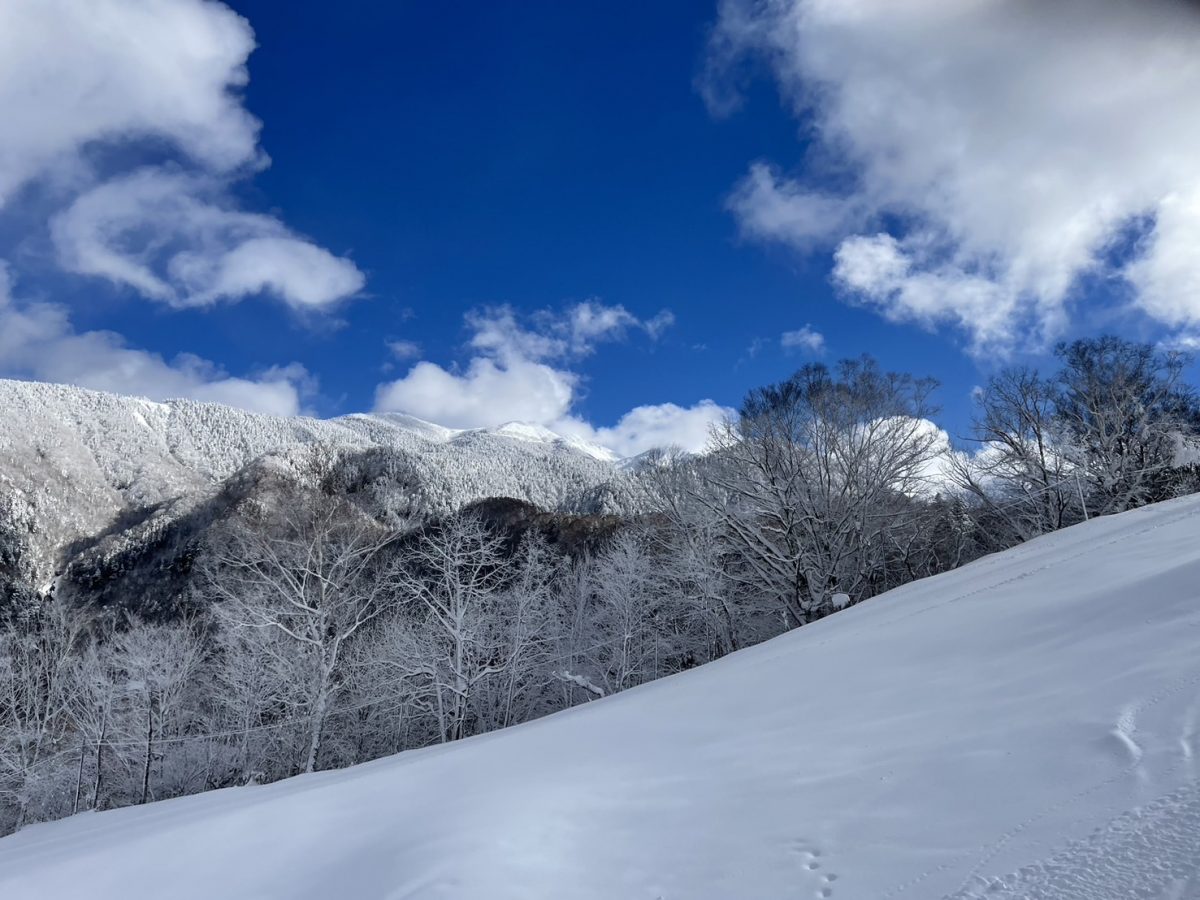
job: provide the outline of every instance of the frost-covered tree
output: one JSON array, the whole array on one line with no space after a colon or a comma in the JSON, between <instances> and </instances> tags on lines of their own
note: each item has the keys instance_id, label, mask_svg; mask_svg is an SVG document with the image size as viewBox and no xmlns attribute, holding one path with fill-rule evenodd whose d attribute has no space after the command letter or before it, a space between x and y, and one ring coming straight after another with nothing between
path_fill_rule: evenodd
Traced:
<instances>
[{"instance_id":1,"label":"frost-covered tree","mask_svg":"<svg viewBox=\"0 0 1200 900\"><path fill-rule=\"evenodd\" d=\"M86 639L88 618L59 602L50 600L23 608L19 614L0 622L0 812L18 829L33 815L40 818L56 814L66 803L68 789L61 766L55 764L74 744L69 728L75 654Z\"/></svg>"},{"instance_id":2,"label":"frost-covered tree","mask_svg":"<svg viewBox=\"0 0 1200 900\"><path fill-rule=\"evenodd\" d=\"M1072 463L1079 468L1089 487L1093 514L1118 512L1168 496L1167 486L1183 440L1194 440L1200 432L1200 408L1194 391L1182 379L1190 358L1185 354L1107 336L1059 345L1055 352L1062 364L1057 380L1057 415L1071 439L1067 449Z\"/></svg>"},{"instance_id":3,"label":"frost-covered tree","mask_svg":"<svg viewBox=\"0 0 1200 900\"><path fill-rule=\"evenodd\" d=\"M141 804L156 797L152 777L158 764L158 776L165 786L167 795L187 792L188 774L179 768L187 754L182 741L198 707L199 672L203 659L203 650L199 636L191 624L187 621L176 624L154 624L131 622L112 637L108 650L109 666L117 699L115 718L119 726L110 731L138 762L130 768L136 779L132 793Z\"/></svg>"},{"instance_id":4,"label":"frost-covered tree","mask_svg":"<svg viewBox=\"0 0 1200 900\"><path fill-rule=\"evenodd\" d=\"M935 453L939 436L928 420L933 411L930 398L935 382L882 370L867 357L841 362L834 371L820 364L806 365L788 380L750 392L736 421L719 430L705 476L707 491L699 494L726 529L740 556L739 577L778 603L784 627L793 627L832 611L834 594L845 594L855 601L876 591L885 578L887 532L898 525L895 498L917 492Z\"/></svg>"},{"instance_id":5,"label":"frost-covered tree","mask_svg":"<svg viewBox=\"0 0 1200 900\"><path fill-rule=\"evenodd\" d=\"M1191 388L1182 381L1188 356L1109 336L1058 345L1059 370L1048 377L1026 368L1008 369L991 378L979 397L973 437L980 443L976 453L956 455L953 473L957 482L978 505L975 515L993 550L1076 523L1089 516L1116 512L1174 495L1179 488L1180 470L1200 434L1200 407Z\"/></svg>"},{"instance_id":6,"label":"frost-covered tree","mask_svg":"<svg viewBox=\"0 0 1200 900\"><path fill-rule=\"evenodd\" d=\"M645 534L635 529L626 529L616 535L602 553L593 560L591 575L593 602L590 618L596 639L589 654L597 675L610 694L654 679L681 668L681 642L674 628L672 599L662 592L655 558Z\"/></svg>"},{"instance_id":7,"label":"frost-covered tree","mask_svg":"<svg viewBox=\"0 0 1200 900\"><path fill-rule=\"evenodd\" d=\"M1070 459L1069 436L1057 411L1058 391L1055 382L1026 367L1005 369L991 378L977 398L977 412L973 427L977 450L952 456L951 475L958 485L983 506L995 546L1004 546L1064 527L1082 517L1082 488L1075 478L1076 469Z\"/></svg>"},{"instance_id":8,"label":"frost-covered tree","mask_svg":"<svg viewBox=\"0 0 1200 900\"><path fill-rule=\"evenodd\" d=\"M410 611L414 662L429 678L440 741L455 740L492 723L502 724L513 720L513 702L519 699L523 672L537 660L536 645L547 620L548 574L546 553L531 545L514 558L507 553L502 536L490 531L476 515L463 515L444 519L403 552L403 577L397 581L398 592Z\"/></svg>"},{"instance_id":9,"label":"frost-covered tree","mask_svg":"<svg viewBox=\"0 0 1200 900\"><path fill-rule=\"evenodd\" d=\"M346 646L381 612L394 593L392 572L383 552L396 541L396 532L383 529L346 504L311 494L287 498L273 510L246 513L230 524L223 539L205 558L204 586L223 628L243 633L245 641L266 654L283 650L296 664L295 679L301 690L303 706L287 711L303 716L308 724L302 771L310 772L316 769L331 698L339 689Z\"/></svg>"}]
</instances>

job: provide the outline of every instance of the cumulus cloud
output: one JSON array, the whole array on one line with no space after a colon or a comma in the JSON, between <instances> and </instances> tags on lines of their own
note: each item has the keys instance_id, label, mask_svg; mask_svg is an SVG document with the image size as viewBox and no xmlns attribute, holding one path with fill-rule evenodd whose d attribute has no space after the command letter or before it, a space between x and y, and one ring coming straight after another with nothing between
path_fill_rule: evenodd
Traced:
<instances>
[{"instance_id":1,"label":"cumulus cloud","mask_svg":"<svg viewBox=\"0 0 1200 900\"><path fill-rule=\"evenodd\" d=\"M419 361L404 377L378 387L375 404L376 410L404 412L452 428L488 427L518 421L544 425L563 417L570 409L578 379L572 373L530 360L511 357L502 361L487 357L474 357L463 372L454 372L428 361Z\"/></svg>"},{"instance_id":2,"label":"cumulus cloud","mask_svg":"<svg viewBox=\"0 0 1200 900\"><path fill-rule=\"evenodd\" d=\"M10 275L6 266L0 262L0 376L75 384L89 388L158 399L185 398L221 403L253 411L278 415L295 415L301 411L301 398L313 389L313 379L299 364L271 368L252 377L234 377L213 363L191 354L182 354L169 362L159 355L127 346L121 336L109 331L78 332L72 326L67 310L60 305L42 302L20 302L12 296Z\"/></svg>"},{"instance_id":3,"label":"cumulus cloud","mask_svg":"<svg viewBox=\"0 0 1200 900\"><path fill-rule=\"evenodd\" d=\"M690 452L699 452L706 448L713 427L734 415L734 411L707 399L687 408L671 403L638 406L623 415L613 427L595 427L578 419L569 417L554 423L555 430L563 434L575 436L611 449L620 457L631 457L654 448L677 447Z\"/></svg>"},{"instance_id":4,"label":"cumulus cloud","mask_svg":"<svg viewBox=\"0 0 1200 900\"><path fill-rule=\"evenodd\" d=\"M40 179L54 185L53 197L72 202L53 219L53 238L61 266L78 274L99 276L175 306L197 306L266 292L304 310L320 308L360 292L365 278L353 263L288 230L278 218L240 211L228 197L232 183L268 164L258 145L260 124L242 105L240 91L248 81L246 63L255 41L248 22L215 0L93 0L84 15L71 0L13 0L0 6L0 115L5 133L0 146L0 210L24 186ZM115 159L132 158L145 146L172 158L172 164L130 172L112 171ZM107 151L104 165L92 165L99 149Z\"/></svg>"},{"instance_id":5,"label":"cumulus cloud","mask_svg":"<svg viewBox=\"0 0 1200 900\"><path fill-rule=\"evenodd\" d=\"M973 0L961 4L934 0L724 0L713 34L703 90L715 112L728 114L736 105L736 87L751 61L766 61L797 115L809 125L822 176L835 171L843 190L828 192L814 179L756 163L733 193L730 204L747 234L804 248L825 240L837 244L834 279L851 300L868 304L893 320L959 327L978 353L1043 342L1067 328L1082 279L1115 276L1129 284L1136 309L1168 327L1189 328L1200 323L1200 201L1200 118L1193 113L1200 90L1200 9L1181 0L1060 0Z\"/></svg>"},{"instance_id":6,"label":"cumulus cloud","mask_svg":"<svg viewBox=\"0 0 1200 900\"><path fill-rule=\"evenodd\" d=\"M825 348L825 338L821 333L813 329L811 325L807 324L800 329L784 332L780 338L781 347L786 350L799 350L816 355L823 353Z\"/></svg>"},{"instance_id":7,"label":"cumulus cloud","mask_svg":"<svg viewBox=\"0 0 1200 900\"><path fill-rule=\"evenodd\" d=\"M261 162L257 144L260 123L243 108L237 92L248 82L246 61L255 44L249 24L223 4L198 0L135 2L128 0L90 0L85 11L73 0L9 0L0 7L0 109L4 123L4 139L0 148L0 205L26 182L76 158L89 144L139 138L165 139L204 167L224 172Z\"/></svg>"},{"instance_id":8,"label":"cumulus cloud","mask_svg":"<svg viewBox=\"0 0 1200 900\"><path fill-rule=\"evenodd\" d=\"M511 307L497 307L470 312L465 319L471 334L468 344L474 354L463 369L450 369L426 360L415 363L403 377L377 387L376 410L402 412L447 426L460 428L491 427L515 421L534 424L610 447L620 455L633 455L655 446L674 444L696 451L706 443L708 426L726 412L707 400L688 409L671 404L637 407L610 428L595 428L571 413L579 397L581 377L568 366L595 351L599 343L624 339L634 329L655 338L673 319L668 311L644 322L625 309L591 300L571 306L562 313L541 312L525 325Z\"/></svg>"}]
</instances>

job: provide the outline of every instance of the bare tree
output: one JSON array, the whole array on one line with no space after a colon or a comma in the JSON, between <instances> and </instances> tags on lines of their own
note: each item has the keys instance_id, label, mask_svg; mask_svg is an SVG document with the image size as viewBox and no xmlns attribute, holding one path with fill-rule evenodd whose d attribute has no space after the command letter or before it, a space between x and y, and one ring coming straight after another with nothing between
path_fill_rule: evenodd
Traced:
<instances>
[{"instance_id":1,"label":"bare tree","mask_svg":"<svg viewBox=\"0 0 1200 900\"><path fill-rule=\"evenodd\" d=\"M589 653L593 666L609 694L655 679L664 673L679 670L679 643L671 628L670 598L661 594L656 574L656 563L644 532L627 528L616 535L602 553L594 559L592 569L593 608L591 622L596 638Z\"/></svg>"},{"instance_id":2,"label":"bare tree","mask_svg":"<svg viewBox=\"0 0 1200 900\"><path fill-rule=\"evenodd\" d=\"M440 740L455 740L467 735L473 694L481 682L503 671L506 659L491 622L496 617L498 601L508 575L502 539L488 530L477 516L462 515L448 518L430 530L404 553L404 577L396 583L402 597L424 617L415 621L414 628L422 639L413 643L422 649L426 670L431 673Z\"/></svg>"},{"instance_id":3,"label":"bare tree","mask_svg":"<svg viewBox=\"0 0 1200 900\"><path fill-rule=\"evenodd\" d=\"M894 497L918 491L937 446L938 434L927 419L934 412L929 400L935 382L883 371L869 358L841 362L834 374L822 365L808 365L785 382L753 391L744 402L739 420L728 424L715 435L716 448L705 478L708 491L699 495L723 525L738 550L744 569L738 576L779 603L784 627L797 626L831 611L836 593L858 600L874 591L883 579L885 533L897 524Z\"/></svg>"},{"instance_id":4,"label":"bare tree","mask_svg":"<svg viewBox=\"0 0 1200 900\"><path fill-rule=\"evenodd\" d=\"M18 618L0 625L0 794L12 809L13 828L20 828L29 819L32 808L64 802L64 797L55 795L63 786L56 783L57 772L50 759L65 752L69 731L73 660L76 651L86 639L89 617L69 609L58 600L49 600L24 610ZM44 817L50 811L43 809L38 814Z\"/></svg>"},{"instance_id":5,"label":"bare tree","mask_svg":"<svg viewBox=\"0 0 1200 900\"><path fill-rule=\"evenodd\" d=\"M1090 486L1095 511L1102 513L1117 512L1165 497L1162 485L1170 479L1167 471L1174 462L1181 434L1195 435L1200 427L1200 413L1194 392L1181 380L1190 358L1186 355L1109 336L1059 345L1055 352L1063 363L1058 379L1057 413L1072 439L1069 449L1072 464L1078 466Z\"/></svg>"},{"instance_id":6,"label":"bare tree","mask_svg":"<svg viewBox=\"0 0 1200 900\"><path fill-rule=\"evenodd\" d=\"M211 550L205 562L205 588L217 602L215 609L225 629L261 631L285 638L301 668L307 736L302 770L309 773L317 767L331 696L337 689L346 645L382 612L392 595L392 578L383 552L396 540L396 532L381 528L348 505L310 496L286 502L277 513L244 515L230 526L225 539Z\"/></svg>"},{"instance_id":7,"label":"bare tree","mask_svg":"<svg viewBox=\"0 0 1200 900\"><path fill-rule=\"evenodd\" d=\"M992 534L996 546L1004 546L1064 527L1082 517L1080 487L1074 479L1074 466L1069 457L1069 437L1057 412L1057 389L1054 383L1028 368L1008 368L990 379L978 398L978 412L974 424L974 437L980 446L974 454L955 454L950 473L957 484L981 504L989 517L989 531L1004 530L1012 536Z\"/></svg>"}]
</instances>

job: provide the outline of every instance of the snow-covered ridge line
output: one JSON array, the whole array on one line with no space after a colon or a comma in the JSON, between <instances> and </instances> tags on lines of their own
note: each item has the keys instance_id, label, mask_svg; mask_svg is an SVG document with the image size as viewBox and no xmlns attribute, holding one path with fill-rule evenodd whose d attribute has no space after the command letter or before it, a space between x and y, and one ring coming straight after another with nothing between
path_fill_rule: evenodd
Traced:
<instances>
[{"instance_id":1,"label":"snow-covered ridge line","mask_svg":"<svg viewBox=\"0 0 1200 900\"><path fill-rule=\"evenodd\" d=\"M0 380L0 484L12 509L0 510L20 532L29 533L38 568L44 573L62 547L80 537L100 533L126 509L147 507L212 492L224 480L265 456L277 455L303 475L302 457L317 445L345 454L379 451L403 458L411 480L429 511L444 511L488 496L510 496L553 511L619 511L623 503L633 503L634 479L616 468L614 454L535 426L512 424L490 429L455 430L399 414L355 414L327 420L255 414L218 404L186 400L156 402L51 383Z\"/></svg>"}]
</instances>

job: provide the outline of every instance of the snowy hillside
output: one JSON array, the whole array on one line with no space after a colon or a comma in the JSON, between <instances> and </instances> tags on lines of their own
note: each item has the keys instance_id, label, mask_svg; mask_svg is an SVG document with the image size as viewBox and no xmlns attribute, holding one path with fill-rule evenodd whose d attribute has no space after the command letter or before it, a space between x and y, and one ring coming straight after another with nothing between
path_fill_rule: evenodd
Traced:
<instances>
[{"instance_id":1,"label":"snowy hillside","mask_svg":"<svg viewBox=\"0 0 1200 900\"><path fill-rule=\"evenodd\" d=\"M682 900L745 898L1038 898L1043 899L1200 898L1200 497L1192 497L1086 523L895 591L708 666L510 730L349 769L38 825L0 841L0 895L9 900L84 898L544 898Z\"/></svg>"},{"instance_id":2,"label":"snowy hillside","mask_svg":"<svg viewBox=\"0 0 1200 900\"><path fill-rule=\"evenodd\" d=\"M263 416L220 405L181 400L158 403L60 385L0 380L0 514L28 539L38 576L45 577L66 544L109 529L123 511L203 497L222 481L268 453L299 467L308 448L323 446L345 454L382 449L402 458L425 508L437 513L483 497L504 496L524 500L551 511L627 511L638 504L638 488L633 478L613 466L614 457L604 449L566 439L542 429L513 424L490 430L456 431L403 415L352 415L332 420Z\"/></svg>"}]
</instances>

